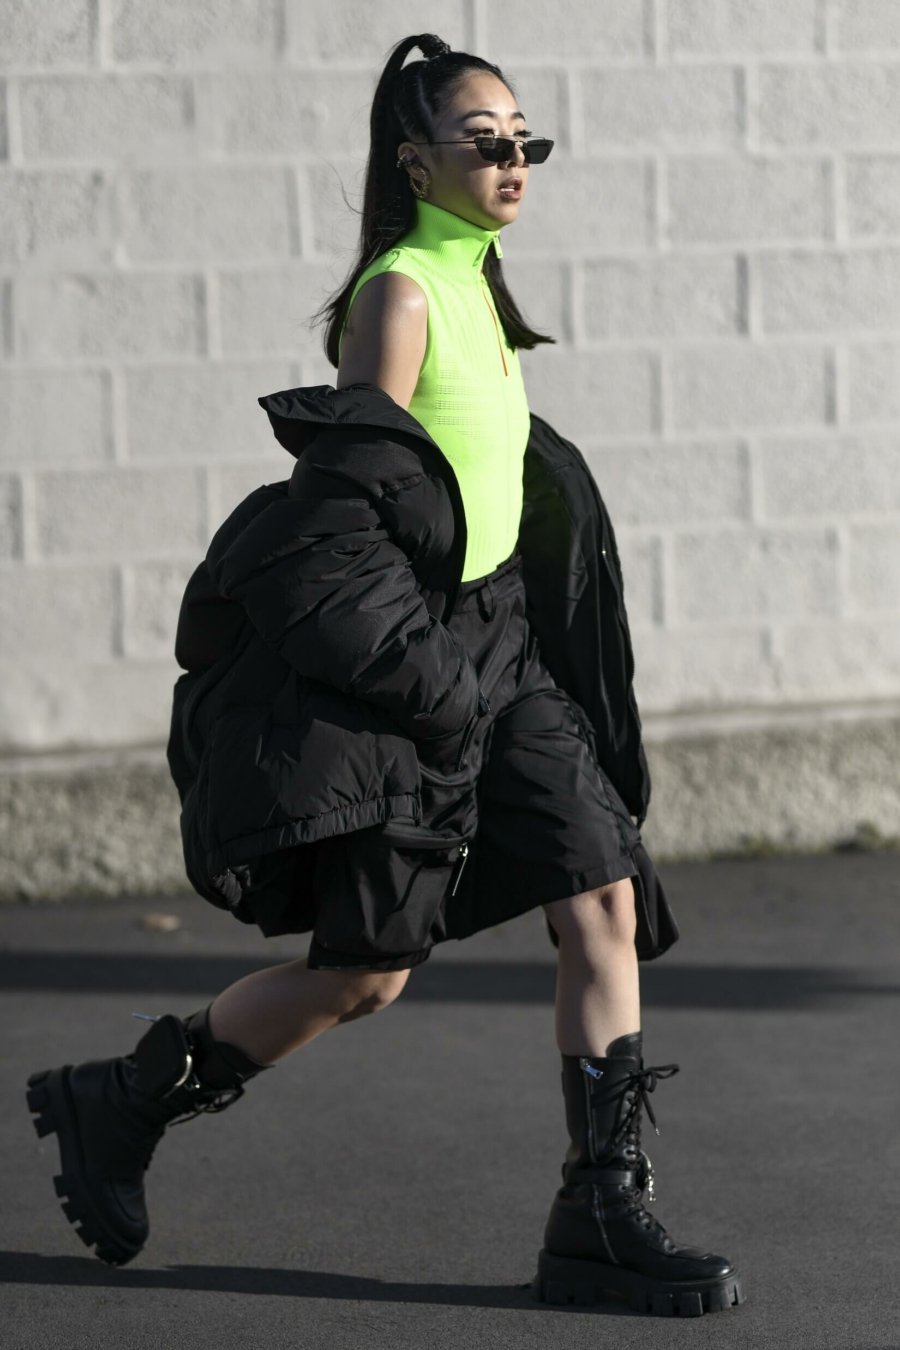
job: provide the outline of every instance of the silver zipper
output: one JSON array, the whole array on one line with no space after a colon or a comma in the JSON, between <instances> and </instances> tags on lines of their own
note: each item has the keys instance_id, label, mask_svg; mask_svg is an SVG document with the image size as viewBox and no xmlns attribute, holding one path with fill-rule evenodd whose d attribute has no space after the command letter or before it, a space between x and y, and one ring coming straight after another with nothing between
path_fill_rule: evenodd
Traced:
<instances>
[{"instance_id":1,"label":"silver zipper","mask_svg":"<svg viewBox=\"0 0 900 1350\"><path fill-rule=\"evenodd\" d=\"M455 896L464 867L468 856L469 850L468 843L463 843L460 847L459 854L453 876L452 884L450 892L451 897Z\"/></svg>"},{"instance_id":2,"label":"silver zipper","mask_svg":"<svg viewBox=\"0 0 900 1350\"><path fill-rule=\"evenodd\" d=\"M591 1096L586 1076L583 1080L585 1099L589 1157L593 1165L597 1165L597 1154L593 1123ZM584 1071L588 1066L586 1060L582 1058L579 1063Z\"/></svg>"}]
</instances>

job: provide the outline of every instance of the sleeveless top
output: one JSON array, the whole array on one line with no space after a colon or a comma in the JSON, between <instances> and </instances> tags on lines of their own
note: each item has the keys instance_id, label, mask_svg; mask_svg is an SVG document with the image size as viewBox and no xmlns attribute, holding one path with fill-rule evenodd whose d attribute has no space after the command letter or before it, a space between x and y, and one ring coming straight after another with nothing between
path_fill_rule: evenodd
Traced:
<instances>
[{"instance_id":1,"label":"sleeveless top","mask_svg":"<svg viewBox=\"0 0 900 1350\"><path fill-rule=\"evenodd\" d=\"M517 543L523 500L524 455L530 432L530 414L517 351L509 345L481 267L490 245L502 257L498 229L488 230L431 203L417 200L417 223L397 244L366 267L353 288L339 339L340 350L346 318L361 286L378 273L397 270L417 281L428 301L427 343L421 370L408 410L420 422L450 461L459 482L467 524L467 545L462 582L486 576L509 557Z\"/></svg>"}]
</instances>

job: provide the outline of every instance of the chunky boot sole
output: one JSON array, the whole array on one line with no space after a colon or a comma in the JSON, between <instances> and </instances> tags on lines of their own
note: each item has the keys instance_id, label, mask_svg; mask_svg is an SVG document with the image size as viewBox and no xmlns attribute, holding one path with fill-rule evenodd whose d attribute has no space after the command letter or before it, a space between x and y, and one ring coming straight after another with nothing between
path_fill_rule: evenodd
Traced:
<instances>
[{"instance_id":1,"label":"chunky boot sole","mask_svg":"<svg viewBox=\"0 0 900 1350\"><path fill-rule=\"evenodd\" d=\"M142 1249L143 1243L131 1241L113 1229L98 1210L92 1197L79 1138L77 1119L68 1084L69 1065L64 1068L37 1073L28 1078L27 1104L34 1117L33 1124L37 1134L42 1138L55 1131L59 1145L61 1173L54 1177L54 1186L64 1214L75 1227L75 1231L85 1245L96 1250L97 1257L111 1265L121 1266L128 1262Z\"/></svg>"},{"instance_id":2,"label":"chunky boot sole","mask_svg":"<svg viewBox=\"0 0 900 1350\"><path fill-rule=\"evenodd\" d=\"M701 1280L675 1283L656 1280L625 1268L588 1260L560 1257L541 1249L538 1259L538 1269L531 1286L532 1295L536 1300L552 1304L596 1305L617 1299L627 1301L630 1307L639 1312L652 1315L690 1317L727 1309L745 1301L739 1278L734 1274L713 1280Z\"/></svg>"}]
</instances>

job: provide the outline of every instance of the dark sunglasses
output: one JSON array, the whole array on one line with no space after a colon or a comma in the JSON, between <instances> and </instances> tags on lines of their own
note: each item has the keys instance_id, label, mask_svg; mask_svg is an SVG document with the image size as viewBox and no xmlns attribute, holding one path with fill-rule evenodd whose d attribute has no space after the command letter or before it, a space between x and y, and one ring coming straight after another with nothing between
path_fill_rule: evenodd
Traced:
<instances>
[{"instance_id":1,"label":"dark sunglasses","mask_svg":"<svg viewBox=\"0 0 900 1350\"><path fill-rule=\"evenodd\" d=\"M547 159L554 144L554 140L540 137L513 138L484 135L459 140L429 142L433 144L474 144L484 160L494 163L506 162L514 158L516 144L521 145L526 163L542 163ZM428 142L412 144L429 144Z\"/></svg>"}]
</instances>

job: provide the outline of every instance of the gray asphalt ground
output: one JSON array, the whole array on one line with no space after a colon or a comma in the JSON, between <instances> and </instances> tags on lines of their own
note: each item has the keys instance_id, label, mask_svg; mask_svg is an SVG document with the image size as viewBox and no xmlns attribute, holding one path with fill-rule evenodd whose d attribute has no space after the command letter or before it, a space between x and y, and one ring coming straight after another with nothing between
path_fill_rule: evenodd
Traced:
<instances>
[{"instance_id":1,"label":"gray asphalt ground","mask_svg":"<svg viewBox=\"0 0 900 1350\"><path fill-rule=\"evenodd\" d=\"M1 910L3 1195L0 1210L0 1344L8 1348L283 1347L566 1347L684 1347L879 1350L900 1346L898 1005L900 944L900 854L885 852L670 865L660 869L683 933L667 956L641 966L645 1063L682 1066L652 1097L661 1137L643 1127L658 1181L654 1212L677 1241L725 1253L741 1266L747 1302L726 1312L682 1320L643 1317L616 1303L600 1309L554 1309L533 1302L527 1289L566 1144L553 1023L554 954L537 913L436 952L389 1011L330 1032L247 1087L247 1097L220 1116L197 1119L168 1131L148 1176L153 1229L148 1246L130 1266L114 1270L88 1254L62 1216L50 1180L57 1167L55 1136L39 1142L24 1104L25 1079L33 1070L129 1050L142 1028L130 1011L189 1013L243 972L302 952L304 940L267 940L199 900L9 907ZM151 911L180 916L177 932L146 931Z\"/></svg>"}]
</instances>

